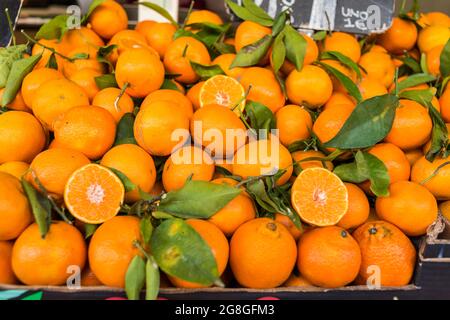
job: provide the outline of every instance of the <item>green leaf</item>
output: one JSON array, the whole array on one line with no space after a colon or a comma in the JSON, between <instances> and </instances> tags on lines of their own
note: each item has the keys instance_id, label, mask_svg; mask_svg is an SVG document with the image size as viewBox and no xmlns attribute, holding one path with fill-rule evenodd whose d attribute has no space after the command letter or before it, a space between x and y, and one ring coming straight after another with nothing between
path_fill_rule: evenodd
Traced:
<instances>
[{"instance_id":1,"label":"green leaf","mask_svg":"<svg viewBox=\"0 0 450 320\"><path fill-rule=\"evenodd\" d=\"M242 3L245 9L246 8L248 10L254 15L260 18L267 20L273 20L272 17L261 8L257 5L251 0L243 0Z\"/></svg>"},{"instance_id":2,"label":"green leaf","mask_svg":"<svg viewBox=\"0 0 450 320\"><path fill-rule=\"evenodd\" d=\"M436 80L436 79L433 75L424 73L417 73L419 74L414 74L399 82L397 88L398 92L400 92L407 88L413 87L421 84L430 82Z\"/></svg>"},{"instance_id":3,"label":"green leaf","mask_svg":"<svg viewBox=\"0 0 450 320\"><path fill-rule=\"evenodd\" d=\"M111 87L118 88L118 83L117 85L116 79L114 74L106 74L99 76L95 77L95 80L96 84L100 90Z\"/></svg>"},{"instance_id":4,"label":"green leaf","mask_svg":"<svg viewBox=\"0 0 450 320\"><path fill-rule=\"evenodd\" d=\"M83 24L88 21L88 20L90 16L97 7L102 4L102 3L107 0L93 0L90 5L86 14L87 15L84 15L81 21L82 25Z\"/></svg>"},{"instance_id":5,"label":"green leaf","mask_svg":"<svg viewBox=\"0 0 450 320\"><path fill-rule=\"evenodd\" d=\"M226 3L228 7L232 10L234 14L243 20L247 21L251 21L260 24L260 25L269 27L273 25L273 19L269 17L270 18L264 18L257 15L261 13L259 12L253 12L248 9L249 8L242 7L235 3L231 0L225 0Z\"/></svg>"},{"instance_id":6,"label":"green leaf","mask_svg":"<svg viewBox=\"0 0 450 320\"><path fill-rule=\"evenodd\" d=\"M248 101L245 106L245 111L247 116L250 120L251 127L256 130L266 130L268 133L272 129L276 129L276 120L274 115L272 111L267 107L261 103L252 101Z\"/></svg>"},{"instance_id":7,"label":"green leaf","mask_svg":"<svg viewBox=\"0 0 450 320\"><path fill-rule=\"evenodd\" d=\"M117 129L114 145L129 144L137 144L137 143L134 137L134 124L135 118L133 114L131 113L127 113L122 116L122 117L118 124Z\"/></svg>"},{"instance_id":8,"label":"green leaf","mask_svg":"<svg viewBox=\"0 0 450 320\"><path fill-rule=\"evenodd\" d=\"M419 73L422 71L420 65L414 58L410 57L405 57L403 60L404 65L411 69L411 70L414 74Z\"/></svg>"},{"instance_id":9,"label":"green leaf","mask_svg":"<svg viewBox=\"0 0 450 320\"><path fill-rule=\"evenodd\" d=\"M153 230L153 228L151 216L146 216L142 218L140 222L140 229L142 237L142 238L145 244L149 244Z\"/></svg>"},{"instance_id":10,"label":"green leaf","mask_svg":"<svg viewBox=\"0 0 450 320\"><path fill-rule=\"evenodd\" d=\"M20 88L23 80L26 75L31 71L38 62L42 56L42 54L40 54L17 60L12 63L11 70L9 73L6 84L3 94L1 103L2 107L5 107L15 99L16 95Z\"/></svg>"},{"instance_id":11,"label":"green leaf","mask_svg":"<svg viewBox=\"0 0 450 320\"><path fill-rule=\"evenodd\" d=\"M68 29L67 24L67 19L70 17L66 15L58 15L53 18L41 26L34 38L38 40L41 39L51 40L54 39L60 39Z\"/></svg>"},{"instance_id":12,"label":"green leaf","mask_svg":"<svg viewBox=\"0 0 450 320\"><path fill-rule=\"evenodd\" d=\"M111 167L106 167L110 170L119 178L124 186L125 190L125 192L129 192L137 189L139 187L135 184L122 172L121 171Z\"/></svg>"},{"instance_id":13,"label":"green leaf","mask_svg":"<svg viewBox=\"0 0 450 320\"><path fill-rule=\"evenodd\" d=\"M362 77L360 69L358 65L352 60L346 56L339 52L335 51L326 51L322 53L321 58L322 59L330 59L339 61L341 63L348 68L354 71L357 75L358 79Z\"/></svg>"},{"instance_id":14,"label":"green leaf","mask_svg":"<svg viewBox=\"0 0 450 320\"><path fill-rule=\"evenodd\" d=\"M149 256L146 265L146 300L156 300L158 296L160 284L160 274L158 265L153 257L154 256Z\"/></svg>"},{"instance_id":15,"label":"green leaf","mask_svg":"<svg viewBox=\"0 0 450 320\"><path fill-rule=\"evenodd\" d=\"M95 232L98 226L99 225L94 224L90 224L86 223L84 225L84 233L85 239L87 239L92 236Z\"/></svg>"},{"instance_id":16,"label":"green leaf","mask_svg":"<svg viewBox=\"0 0 450 320\"><path fill-rule=\"evenodd\" d=\"M153 10L154 11L158 13L169 21L175 26L178 27L178 23L175 20L166 9L154 3L148 2L138 2L139 5L142 5Z\"/></svg>"},{"instance_id":17,"label":"green leaf","mask_svg":"<svg viewBox=\"0 0 450 320\"><path fill-rule=\"evenodd\" d=\"M269 35L265 35L264 37L252 44L245 46L237 53L235 58L229 68L238 67L243 67L252 66L258 64L266 54L270 48L273 38Z\"/></svg>"},{"instance_id":18,"label":"green leaf","mask_svg":"<svg viewBox=\"0 0 450 320\"><path fill-rule=\"evenodd\" d=\"M219 25L213 23L207 22L204 22L200 23L193 23L186 26L187 27L194 30L207 31L213 33L219 34L223 34L227 32L230 29L231 25L230 23Z\"/></svg>"},{"instance_id":19,"label":"green leaf","mask_svg":"<svg viewBox=\"0 0 450 320\"><path fill-rule=\"evenodd\" d=\"M423 72L424 73L428 74L429 72L427 65L426 56L426 54L424 53L422 53L420 59L420 65Z\"/></svg>"},{"instance_id":20,"label":"green leaf","mask_svg":"<svg viewBox=\"0 0 450 320\"><path fill-rule=\"evenodd\" d=\"M158 210L172 214L175 216L183 218L209 218L221 209L242 192L240 189L235 187L223 184L216 184L204 181L198 181L188 180L182 188L178 190L169 192L166 195L160 202Z\"/></svg>"},{"instance_id":21,"label":"green leaf","mask_svg":"<svg viewBox=\"0 0 450 320\"><path fill-rule=\"evenodd\" d=\"M379 159L375 156L369 153L365 152L358 151L355 157L356 162L358 170L361 174L365 176L370 180L371 184L370 188L373 193L377 196L388 196L389 192L388 190L390 182L390 178L386 167L384 163Z\"/></svg>"},{"instance_id":22,"label":"green leaf","mask_svg":"<svg viewBox=\"0 0 450 320\"><path fill-rule=\"evenodd\" d=\"M177 86L172 79L165 78L163 83L161 87L161 89L166 89L180 91L180 90Z\"/></svg>"},{"instance_id":23,"label":"green leaf","mask_svg":"<svg viewBox=\"0 0 450 320\"><path fill-rule=\"evenodd\" d=\"M191 66L196 74L203 80L209 79L210 78L216 75L224 75L225 73L219 65L208 65L210 66L200 64L193 61L190 61Z\"/></svg>"},{"instance_id":24,"label":"green leaf","mask_svg":"<svg viewBox=\"0 0 450 320\"><path fill-rule=\"evenodd\" d=\"M219 52L221 54L226 54L230 53L235 54L236 52L235 47L222 41L220 41L218 42L213 44L213 48Z\"/></svg>"},{"instance_id":25,"label":"green leaf","mask_svg":"<svg viewBox=\"0 0 450 320\"><path fill-rule=\"evenodd\" d=\"M284 43L284 35L285 34L281 33L276 36L272 49L272 58L274 73L277 74L283 64L285 60L286 54L286 49Z\"/></svg>"},{"instance_id":26,"label":"green leaf","mask_svg":"<svg viewBox=\"0 0 450 320\"><path fill-rule=\"evenodd\" d=\"M215 259L210 247L205 241L191 226L181 219L166 219L154 230L151 241L152 254L160 268L167 274L181 279L187 281L209 286L219 279L219 275ZM204 204L208 203L205 200Z\"/></svg>"},{"instance_id":27,"label":"green leaf","mask_svg":"<svg viewBox=\"0 0 450 320\"><path fill-rule=\"evenodd\" d=\"M125 277L125 290L128 300L139 300L140 296L140 292L141 292L144 286L146 279L146 264L143 258L138 255L136 255L131 261L128 267Z\"/></svg>"},{"instance_id":28,"label":"green leaf","mask_svg":"<svg viewBox=\"0 0 450 320\"><path fill-rule=\"evenodd\" d=\"M450 76L450 39L449 39L443 49L440 56L440 70L442 78L446 78L446 77Z\"/></svg>"},{"instance_id":29,"label":"green leaf","mask_svg":"<svg viewBox=\"0 0 450 320\"><path fill-rule=\"evenodd\" d=\"M287 15L286 12L282 11L276 18L274 24L272 28L272 36L275 37L282 32L286 24L287 19Z\"/></svg>"},{"instance_id":30,"label":"green leaf","mask_svg":"<svg viewBox=\"0 0 450 320\"><path fill-rule=\"evenodd\" d=\"M49 230L51 221L51 204L49 199L39 192L24 178L22 178L21 183L24 191L29 201L35 221L39 228L40 234L42 239L44 239Z\"/></svg>"},{"instance_id":31,"label":"green leaf","mask_svg":"<svg viewBox=\"0 0 450 320\"><path fill-rule=\"evenodd\" d=\"M347 163L336 166L333 171L342 181L350 182L355 183L361 183L367 180L368 178L359 171L356 162L350 162L352 163Z\"/></svg>"},{"instance_id":32,"label":"green leaf","mask_svg":"<svg viewBox=\"0 0 450 320\"><path fill-rule=\"evenodd\" d=\"M335 77L345 88L351 96L355 98L357 102L361 102L362 100L362 96L359 89L355 83L347 76L337 69L325 63L321 62L320 61L320 65Z\"/></svg>"},{"instance_id":33,"label":"green leaf","mask_svg":"<svg viewBox=\"0 0 450 320\"><path fill-rule=\"evenodd\" d=\"M70 57L73 60L82 60L89 59L89 54L87 53L79 52L81 53L77 53Z\"/></svg>"},{"instance_id":34,"label":"green leaf","mask_svg":"<svg viewBox=\"0 0 450 320\"><path fill-rule=\"evenodd\" d=\"M321 30L323 31L319 31L313 34L312 39L316 41L321 41L325 39L327 35L327 31L325 30Z\"/></svg>"},{"instance_id":35,"label":"green leaf","mask_svg":"<svg viewBox=\"0 0 450 320\"><path fill-rule=\"evenodd\" d=\"M350 149L370 147L385 138L391 129L395 114L399 101L397 97L391 94L378 96L365 100L358 104L337 135L329 141L324 143L324 147L333 147L341 149Z\"/></svg>"},{"instance_id":36,"label":"green leaf","mask_svg":"<svg viewBox=\"0 0 450 320\"><path fill-rule=\"evenodd\" d=\"M307 43L303 36L296 30L290 25L286 25L284 29L284 35L285 33L284 41L286 48L286 56L288 60L292 62L298 71L302 70L304 58L306 53Z\"/></svg>"},{"instance_id":37,"label":"green leaf","mask_svg":"<svg viewBox=\"0 0 450 320\"><path fill-rule=\"evenodd\" d=\"M4 88L6 84L8 76L10 72L12 64L17 60L21 59L23 53L27 50L27 46L22 44L22 45L11 46L6 48L0 48L0 88Z\"/></svg>"},{"instance_id":38,"label":"green leaf","mask_svg":"<svg viewBox=\"0 0 450 320\"><path fill-rule=\"evenodd\" d=\"M57 70L58 68L58 66L55 53L52 53L49 58L46 64L46 68L49 68Z\"/></svg>"}]
</instances>

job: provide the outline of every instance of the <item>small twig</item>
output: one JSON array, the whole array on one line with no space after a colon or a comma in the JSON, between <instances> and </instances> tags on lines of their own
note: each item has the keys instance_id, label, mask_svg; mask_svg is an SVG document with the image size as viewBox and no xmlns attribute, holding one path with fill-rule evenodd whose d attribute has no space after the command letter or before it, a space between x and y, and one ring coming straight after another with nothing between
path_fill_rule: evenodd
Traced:
<instances>
[{"instance_id":1,"label":"small twig","mask_svg":"<svg viewBox=\"0 0 450 320\"><path fill-rule=\"evenodd\" d=\"M435 171L428 177L421 181L419 184L423 185L425 184L435 177L439 172L442 168L450 164L450 161L446 161L437 167Z\"/></svg>"},{"instance_id":2,"label":"small twig","mask_svg":"<svg viewBox=\"0 0 450 320\"><path fill-rule=\"evenodd\" d=\"M77 60L78 59L68 57L60 53L53 48L47 46L37 41L31 37L22 29L21 32L27 39L28 40L35 44L36 44L48 50L66 60L70 62Z\"/></svg>"},{"instance_id":3,"label":"small twig","mask_svg":"<svg viewBox=\"0 0 450 320\"><path fill-rule=\"evenodd\" d=\"M237 188L241 187L242 186L247 183L255 181L268 177L270 177L270 175L258 175L260 176L255 176L244 179L234 186Z\"/></svg>"},{"instance_id":4,"label":"small twig","mask_svg":"<svg viewBox=\"0 0 450 320\"><path fill-rule=\"evenodd\" d=\"M190 44L186 44L186 45L183 50L182 55L183 58L186 57L187 52L189 45Z\"/></svg>"},{"instance_id":5,"label":"small twig","mask_svg":"<svg viewBox=\"0 0 450 320\"><path fill-rule=\"evenodd\" d=\"M5 14L7 19L8 25L11 35L14 47L16 44L16 39L14 33L14 29L12 21L9 13L9 9L7 8L5 8Z\"/></svg>"},{"instance_id":6,"label":"small twig","mask_svg":"<svg viewBox=\"0 0 450 320\"><path fill-rule=\"evenodd\" d=\"M183 22L181 26L179 27L182 29L184 29L186 25L192 11L195 4L195 2L196 1L192 0L189 7L186 17Z\"/></svg>"},{"instance_id":7,"label":"small twig","mask_svg":"<svg viewBox=\"0 0 450 320\"><path fill-rule=\"evenodd\" d=\"M129 82L125 82L125 83L122 88L119 94L114 101L114 107L117 112L120 112L121 110L121 109L118 104L121 97L122 97L129 85Z\"/></svg>"},{"instance_id":8,"label":"small twig","mask_svg":"<svg viewBox=\"0 0 450 320\"><path fill-rule=\"evenodd\" d=\"M134 240L133 242L133 246L134 246L148 259L150 259L150 256L149 255L143 247L141 243L137 240Z\"/></svg>"}]
</instances>

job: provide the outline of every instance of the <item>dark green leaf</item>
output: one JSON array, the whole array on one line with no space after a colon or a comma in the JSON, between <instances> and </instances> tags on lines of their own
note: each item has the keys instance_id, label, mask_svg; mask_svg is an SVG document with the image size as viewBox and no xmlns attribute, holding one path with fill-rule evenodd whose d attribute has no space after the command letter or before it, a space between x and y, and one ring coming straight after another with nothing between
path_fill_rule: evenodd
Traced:
<instances>
[{"instance_id":1,"label":"dark green leaf","mask_svg":"<svg viewBox=\"0 0 450 320\"><path fill-rule=\"evenodd\" d=\"M82 60L89 59L89 54L87 53L77 53L70 57L73 60Z\"/></svg>"},{"instance_id":2,"label":"dark green leaf","mask_svg":"<svg viewBox=\"0 0 450 320\"><path fill-rule=\"evenodd\" d=\"M49 21L42 25L34 37L38 40L41 39L45 39L49 40L54 39L60 39L68 29L67 24L67 19L70 17L66 15L57 15Z\"/></svg>"},{"instance_id":3,"label":"dark green leaf","mask_svg":"<svg viewBox=\"0 0 450 320\"><path fill-rule=\"evenodd\" d=\"M87 239L93 235L96 230L98 226L99 225L94 224L90 224L86 223L84 225L84 233L85 239Z\"/></svg>"},{"instance_id":4,"label":"dark green leaf","mask_svg":"<svg viewBox=\"0 0 450 320\"><path fill-rule=\"evenodd\" d=\"M307 43L303 36L296 30L290 25L286 25L284 29L284 35L285 33L284 41L286 48L286 56L294 65L298 71L302 70L304 58L306 53Z\"/></svg>"},{"instance_id":5,"label":"dark green leaf","mask_svg":"<svg viewBox=\"0 0 450 320\"><path fill-rule=\"evenodd\" d=\"M219 276L215 259L210 247L196 231L188 224L180 219L166 219L154 230L151 241L152 254L160 268L166 273L186 281L193 282L208 286L218 280Z\"/></svg>"},{"instance_id":6,"label":"dark green leaf","mask_svg":"<svg viewBox=\"0 0 450 320\"><path fill-rule=\"evenodd\" d=\"M95 77L95 80L96 84L100 90L110 87L118 88L118 85L116 81L115 76L114 74L106 74L99 76Z\"/></svg>"},{"instance_id":7,"label":"dark green leaf","mask_svg":"<svg viewBox=\"0 0 450 320\"><path fill-rule=\"evenodd\" d=\"M151 216L146 216L142 218L140 222L140 229L142 237L142 238L145 244L149 244L153 230L153 228Z\"/></svg>"},{"instance_id":8,"label":"dark green leaf","mask_svg":"<svg viewBox=\"0 0 450 320\"><path fill-rule=\"evenodd\" d=\"M113 44L111 45L101 46L98 50L98 56L105 57L106 57L113 52L113 50L117 48L117 45Z\"/></svg>"},{"instance_id":9,"label":"dark green leaf","mask_svg":"<svg viewBox=\"0 0 450 320\"><path fill-rule=\"evenodd\" d=\"M362 96L359 89L353 81L347 76L337 69L331 66L326 63L321 62L320 65L324 68L336 78L345 88L351 96L355 98L357 102L361 102L362 100Z\"/></svg>"},{"instance_id":10,"label":"dark green leaf","mask_svg":"<svg viewBox=\"0 0 450 320\"><path fill-rule=\"evenodd\" d=\"M178 27L178 23L175 20L166 9L154 3L150 2L139 2L137 3L153 10L158 13L165 18L171 22L174 26Z\"/></svg>"},{"instance_id":11,"label":"dark green leaf","mask_svg":"<svg viewBox=\"0 0 450 320\"><path fill-rule=\"evenodd\" d=\"M420 65L414 58L410 57L405 57L403 60L404 65L405 65L412 70L411 71L415 74L421 72L421 68Z\"/></svg>"},{"instance_id":12,"label":"dark green leaf","mask_svg":"<svg viewBox=\"0 0 450 320\"><path fill-rule=\"evenodd\" d=\"M362 176L366 176L370 180L371 184L370 188L373 193L377 196L389 196L389 190L390 178L386 167L384 163L375 156L369 153L365 152L358 151L355 157L356 162L358 170Z\"/></svg>"},{"instance_id":13,"label":"dark green leaf","mask_svg":"<svg viewBox=\"0 0 450 320\"><path fill-rule=\"evenodd\" d=\"M235 47L222 41L219 41L213 45L213 48L217 50L220 54L226 54L230 53L235 54L236 52Z\"/></svg>"},{"instance_id":14,"label":"dark green leaf","mask_svg":"<svg viewBox=\"0 0 450 320\"><path fill-rule=\"evenodd\" d=\"M347 163L339 165L338 166L334 168L333 172L343 181L355 183L361 183L368 179L368 177L362 174L358 169L356 162L350 162L352 163Z\"/></svg>"},{"instance_id":15,"label":"dark green leaf","mask_svg":"<svg viewBox=\"0 0 450 320\"><path fill-rule=\"evenodd\" d=\"M193 61L190 61L191 66L196 74L203 80L205 80L216 75L224 75L225 73L219 65L208 65L210 66L200 64Z\"/></svg>"},{"instance_id":16,"label":"dark green leaf","mask_svg":"<svg viewBox=\"0 0 450 320\"><path fill-rule=\"evenodd\" d=\"M180 91L180 90L174 82L173 80L165 78L163 83L161 87L161 89L166 89Z\"/></svg>"},{"instance_id":17,"label":"dark green leaf","mask_svg":"<svg viewBox=\"0 0 450 320\"><path fill-rule=\"evenodd\" d=\"M434 89L426 89L424 90L413 90L403 91L399 93L399 97L402 98L412 100L417 102L427 108L428 102L431 102L434 95L433 91L432 90Z\"/></svg>"},{"instance_id":18,"label":"dark green leaf","mask_svg":"<svg viewBox=\"0 0 450 320\"><path fill-rule=\"evenodd\" d=\"M181 189L167 193L160 202L159 206L159 210L172 214L175 216L183 218L209 218L221 209L238 195L241 193L241 190L232 186L221 184L216 184L204 181L198 181L188 180Z\"/></svg>"},{"instance_id":19,"label":"dark green leaf","mask_svg":"<svg viewBox=\"0 0 450 320\"><path fill-rule=\"evenodd\" d=\"M365 100L358 104L337 135L329 141L323 144L326 147L333 147L341 149L350 149L370 147L385 138L391 129L395 114L399 101L397 97L391 94L378 96Z\"/></svg>"},{"instance_id":20,"label":"dark green leaf","mask_svg":"<svg viewBox=\"0 0 450 320\"><path fill-rule=\"evenodd\" d=\"M341 63L348 68L354 71L357 75L358 79L362 77L360 69L358 65L352 60L346 56L339 52L335 51L326 51L321 55L321 59L330 59L339 61Z\"/></svg>"},{"instance_id":21,"label":"dark green leaf","mask_svg":"<svg viewBox=\"0 0 450 320\"><path fill-rule=\"evenodd\" d=\"M0 48L0 88L5 87L10 70L12 65L14 61L21 59L24 52L27 50L27 46L22 44L20 45L12 46L5 48Z\"/></svg>"},{"instance_id":22,"label":"dark green leaf","mask_svg":"<svg viewBox=\"0 0 450 320\"><path fill-rule=\"evenodd\" d=\"M140 292L141 292L145 284L146 280L146 264L143 258L138 255L136 255L131 261L128 267L125 277L125 290L128 300L139 300L140 296Z\"/></svg>"},{"instance_id":23,"label":"dark green leaf","mask_svg":"<svg viewBox=\"0 0 450 320\"><path fill-rule=\"evenodd\" d=\"M49 68L57 70L58 68L58 66L55 53L52 53L49 58L46 65L46 68Z\"/></svg>"},{"instance_id":24,"label":"dark green leaf","mask_svg":"<svg viewBox=\"0 0 450 320\"><path fill-rule=\"evenodd\" d=\"M181 37L191 37L197 40L202 41L202 39L197 36L198 35L189 30L183 29L177 29L175 33L174 34L173 39L175 40Z\"/></svg>"},{"instance_id":25,"label":"dark green leaf","mask_svg":"<svg viewBox=\"0 0 450 320\"><path fill-rule=\"evenodd\" d=\"M262 38L254 43L243 47L237 54L235 58L229 68L238 67L246 67L255 65L259 63L266 54L270 48L273 38L269 35L267 35Z\"/></svg>"},{"instance_id":26,"label":"dark green leaf","mask_svg":"<svg viewBox=\"0 0 450 320\"><path fill-rule=\"evenodd\" d=\"M124 186L125 190L125 192L129 192L137 189L139 187L131 181L125 174L120 171L116 169L111 167L106 167L109 169L119 178Z\"/></svg>"},{"instance_id":27,"label":"dark green leaf","mask_svg":"<svg viewBox=\"0 0 450 320\"><path fill-rule=\"evenodd\" d=\"M446 78L446 77L450 76L450 39L449 39L443 49L440 56L440 70L442 78Z\"/></svg>"},{"instance_id":28,"label":"dark green leaf","mask_svg":"<svg viewBox=\"0 0 450 320\"><path fill-rule=\"evenodd\" d=\"M397 88L398 92L400 92L407 88L413 87L421 84L433 81L436 79L433 75L424 73L418 73L420 74L416 74L409 76L405 79L399 82Z\"/></svg>"},{"instance_id":29,"label":"dark green leaf","mask_svg":"<svg viewBox=\"0 0 450 320\"><path fill-rule=\"evenodd\" d=\"M146 265L146 300L157 300L160 284L160 274L158 265L153 257L154 256L149 256Z\"/></svg>"},{"instance_id":30,"label":"dark green leaf","mask_svg":"<svg viewBox=\"0 0 450 320\"><path fill-rule=\"evenodd\" d=\"M325 39L327 35L327 31L325 30L321 30L323 31L319 31L313 34L312 39L316 41L320 41Z\"/></svg>"},{"instance_id":31,"label":"dark green leaf","mask_svg":"<svg viewBox=\"0 0 450 320\"><path fill-rule=\"evenodd\" d=\"M91 3L85 16L83 16L82 20L82 24L83 24L88 21L89 18L93 11L106 0L93 0Z\"/></svg>"},{"instance_id":32,"label":"dark green leaf","mask_svg":"<svg viewBox=\"0 0 450 320\"><path fill-rule=\"evenodd\" d=\"M187 27L194 30L206 31L218 34L222 34L227 33L231 26L230 22L222 25L220 25L213 23L207 22L203 22L201 23L193 23L186 26Z\"/></svg>"},{"instance_id":33,"label":"dark green leaf","mask_svg":"<svg viewBox=\"0 0 450 320\"><path fill-rule=\"evenodd\" d=\"M276 18L274 24L272 28L272 36L275 37L282 32L286 24L287 16L286 12L282 11Z\"/></svg>"},{"instance_id":34,"label":"dark green leaf","mask_svg":"<svg viewBox=\"0 0 450 320\"><path fill-rule=\"evenodd\" d=\"M285 34L281 33L276 36L272 49L272 58L274 73L277 74L283 64L285 60L286 54L286 49L284 43L284 35Z\"/></svg>"},{"instance_id":35,"label":"dark green leaf","mask_svg":"<svg viewBox=\"0 0 450 320\"><path fill-rule=\"evenodd\" d=\"M250 121L251 127L256 130L265 130L269 133L271 129L276 129L276 122L275 117L273 113L269 108L258 102L248 101L245 107L246 114Z\"/></svg>"},{"instance_id":36,"label":"dark green leaf","mask_svg":"<svg viewBox=\"0 0 450 320\"><path fill-rule=\"evenodd\" d=\"M24 178L22 178L21 183L24 191L29 201L35 221L39 228L40 234L42 239L44 239L49 230L51 221L51 204L48 198L39 192Z\"/></svg>"},{"instance_id":37,"label":"dark green leaf","mask_svg":"<svg viewBox=\"0 0 450 320\"><path fill-rule=\"evenodd\" d=\"M116 147L116 145L125 144L137 144L137 143L134 137L134 122L135 118L133 114L131 113L127 113L122 116L122 117L118 124L117 128L116 137L114 144Z\"/></svg>"},{"instance_id":38,"label":"dark green leaf","mask_svg":"<svg viewBox=\"0 0 450 320\"><path fill-rule=\"evenodd\" d=\"M225 1L228 6L233 12L234 14L243 20L250 21L260 24L260 25L269 27L273 25L273 19L263 18L259 16L258 17L258 12L253 13L253 12L246 8L242 7L235 3L231 0L225 0Z\"/></svg>"}]
</instances>

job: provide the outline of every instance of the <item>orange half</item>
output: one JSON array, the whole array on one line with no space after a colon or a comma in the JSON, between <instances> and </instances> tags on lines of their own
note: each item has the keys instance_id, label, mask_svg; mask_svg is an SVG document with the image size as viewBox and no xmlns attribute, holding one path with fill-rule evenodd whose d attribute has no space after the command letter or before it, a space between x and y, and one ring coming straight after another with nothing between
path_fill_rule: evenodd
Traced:
<instances>
[{"instance_id":1,"label":"orange half","mask_svg":"<svg viewBox=\"0 0 450 320\"><path fill-rule=\"evenodd\" d=\"M88 164L75 171L68 180L65 187L64 196L65 203L67 208L74 217L86 223L93 224L100 224L114 217L119 211L124 199L125 192L124 187L120 179L110 170L98 164Z\"/></svg>"},{"instance_id":2,"label":"orange half","mask_svg":"<svg viewBox=\"0 0 450 320\"><path fill-rule=\"evenodd\" d=\"M300 173L293 184L291 192L291 201L293 207L303 221L316 226L329 226L337 224L347 211L348 207L348 193L344 184L337 175L324 168L307 168Z\"/></svg>"},{"instance_id":3,"label":"orange half","mask_svg":"<svg viewBox=\"0 0 450 320\"><path fill-rule=\"evenodd\" d=\"M235 114L240 115L239 111L243 111L245 104L245 91L242 85L235 79L231 77L223 75L216 75L206 81L201 88L199 96L200 106L202 107L206 105L215 104L221 105L228 108L234 108Z\"/></svg>"}]
</instances>

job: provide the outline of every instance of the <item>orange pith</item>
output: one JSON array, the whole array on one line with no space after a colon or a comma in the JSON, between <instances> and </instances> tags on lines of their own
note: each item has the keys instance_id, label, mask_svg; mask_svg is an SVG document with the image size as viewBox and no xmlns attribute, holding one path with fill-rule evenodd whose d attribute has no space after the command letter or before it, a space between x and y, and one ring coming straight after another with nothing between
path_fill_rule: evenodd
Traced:
<instances>
[{"instance_id":1,"label":"orange pith","mask_svg":"<svg viewBox=\"0 0 450 320\"><path fill-rule=\"evenodd\" d=\"M200 91L200 106L202 107L206 105L214 104L218 104L228 108L233 108L237 105L235 112L239 115L239 110L242 111L245 106L245 102L244 98L245 94L244 89L240 83L232 77L221 75L216 75L205 82Z\"/></svg>"}]
</instances>

